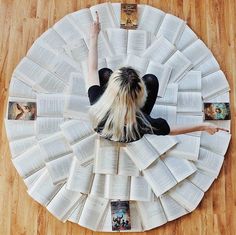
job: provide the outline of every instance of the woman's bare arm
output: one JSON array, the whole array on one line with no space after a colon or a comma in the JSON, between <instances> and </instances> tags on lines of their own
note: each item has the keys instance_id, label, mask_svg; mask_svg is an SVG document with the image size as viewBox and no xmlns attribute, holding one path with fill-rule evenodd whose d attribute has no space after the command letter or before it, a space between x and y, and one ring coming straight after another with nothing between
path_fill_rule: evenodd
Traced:
<instances>
[{"instance_id":1,"label":"woman's bare arm","mask_svg":"<svg viewBox=\"0 0 236 235\"><path fill-rule=\"evenodd\" d=\"M220 130L224 130L222 131L230 132L227 129L221 128L211 124L207 123L202 123L204 124L188 126L175 127L171 128L170 133L168 134L173 135L185 134L187 133L199 131L205 131L212 135L219 131Z\"/></svg>"},{"instance_id":2,"label":"woman's bare arm","mask_svg":"<svg viewBox=\"0 0 236 235\"><path fill-rule=\"evenodd\" d=\"M87 80L88 86L89 87L93 85L100 85L99 81L98 72L98 56L97 47L98 39L98 35L100 31L99 18L98 13L96 13L96 21L91 25L90 32L89 46L88 65L88 76Z\"/></svg>"}]
</instances>

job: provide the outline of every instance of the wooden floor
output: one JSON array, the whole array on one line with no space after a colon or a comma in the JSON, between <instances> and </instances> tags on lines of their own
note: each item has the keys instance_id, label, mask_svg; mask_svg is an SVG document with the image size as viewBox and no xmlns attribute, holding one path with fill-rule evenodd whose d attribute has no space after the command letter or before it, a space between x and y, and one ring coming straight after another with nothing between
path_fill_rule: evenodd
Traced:
<instances>
[{"instance_id":1,"label":"wooden floor","mask_svg":"<svg viewBox=\"0 0 236 235\"><path fill-rule=\"evenodd\" d=\"M68 222L64 224L51 215L48 211L30 198L26 192L26 188L22 180L18 175L10 160L9 148L3 123L3 115L6 105L7 93L12 72L14 68L25 54L36 38L57 21L69 13L104 1L62 0L0 0L0 52L0 84L1 104L0 108L1 118L0 133L1 131L0 145L0 235L36 235L69 235L98 234ZM236 87L236 2L232 0L157 0L149 1L128 1L126 2L149 4L184 19L213 52L229 81L231 88L232 132L232 139L220 176L206 194L199 207L192 213L177 220L143 234L155 235L159 234L178 235L199 235L236 234L236 127L235 121L236 101L235 97Z\"/></svg>"}]
</instances>

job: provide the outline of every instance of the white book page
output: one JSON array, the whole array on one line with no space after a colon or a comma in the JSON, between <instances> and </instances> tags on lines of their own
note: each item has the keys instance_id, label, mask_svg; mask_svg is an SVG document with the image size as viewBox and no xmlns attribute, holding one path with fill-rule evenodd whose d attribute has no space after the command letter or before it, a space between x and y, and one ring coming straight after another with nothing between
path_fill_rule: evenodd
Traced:
<instances>
[{"instance_id":1,"label":"white book page","mask_svg":"<svg viewBox=\"0 0 236 235\"><path fill-rule=\"evenodd\" d=\"M231 137L232 136L228 133L224 131L220 131L212 135L211 135L205 132L202 132L201 139L201 143L200 141L201 146L211 151L219 154L223 156L225 155L228 148L228 147Z\"/></svg>"},{"instance_id":2,"label":"white book page","mask_svg":"<svg viewBox=\"0 0 236 235\"><path fill-rule=\"evenodd\" d=\"M124 149L127 153L131 159L136 165L140 170L141 170L145 169L159 157L159 154L155 149L148 141L144 135L144 137L137 141L130 143L128 143Z\"/></svg>"},{"instance_id":3,"label":"white book page","mask_svg":"<svg viewBox=\"0 0 236 235\"><path fill-rule=\"evenodd\" d=\"M67 118L73 118L78 119L89 120L89 106L90 108L89 98L86 96L82 96L71 95L67 96L65 104L65 110L63 116Z\"/></svg>"},{"instance_id":4,"label":"white book page","mask_svg":"<svg viewBox=\"0 0 236 235\"><path fill-rule=\"evenodd\" d=\"M136 177L132 176L131 178L130 191L130 200L139 201L153 201L154 199L154 194L152 191L151 187L143 176L140 176Z\"/></svg>"},{"instance_id":5,"label":"white book page","mask_svg":"<svg viewBox=\"0 0 236 235\"><path fill-rule=\"evenodd\" d=\"M126 55L127 53L128 35L128 31L124 29L112 28L106 30L107 34L110 43L113 48L116 55Z\"/></svg>"},{"instance_id":6,"label":"white book page","mask_svg":"<svg viewBox=\"0 0 236 235\"><path fill-rule=\"evenodd\" d=\"M206 46L202 40L199 39L195 41L183 50L182 53L190 60L193 65L194 66L198 65L201 61L203 61L206 57L210 55L211 53L207 46Z\"/></svg>"},{"instance_id":7,"label":"white book page","mask_svg":"<svg viewBox=\"0 0 236 235\"><path fill-rule=\"evenodd\" d=\"M194 70L198 70L202 72L201 73L203 77L215 72L221 69L220 68L220 67L218 63L213 54L210 54L210 55L206 57L203 61L193 68Z\"/></svg>"},{"instance_id":8,"label":"white book page","mask_svg":"<svg viewBox=\"0 0 236 235\"><path fill-rule=\"evenodd\" d=\"M71 16L69 15L67 15L54 24L52 28L61 36L66 43L68 43L68 44L77 39L79 39L83 37L80 32L76 24L77 23L74 23Z\"/></svg>"},{"instance_id":9,"label":"white book page","mask_svg":"<svg viewBox=\"0 0 236 235\"><path fill-rule=\"evenodd\" d=\"M113 175L107 175L106 178L107 176L108 187L106 188L105 197L110 199L123 200L129 200L130 188L130 178L129 176Z\"/></svg>"},{"instance_id":10,"label":"white book page","mask_svg":"<svg viewBox=\"0 0 236 235\"><path fill-rule=\"evenodd\" d=\"M204 192L202 191L196 186L189 181L188 180L184 180L168 192L169 197L170 196L180 204L187 210L190 212L194 210L197 207L204 195Z\"/></svg>"},{"instance_id":11,"label":"white book page","mask_svg":"<svg viewBox=\"0 0 236 235\"><path fill-rule=\"evenodd\" d=\"M18 97L34 99L36 98L36 94L30 86L23 82L19 79L13 74L10 84L9 89L9 96L14 97Z\"/></svg>"},{"instance_id":12,"label":"white book page","mask_svg":"<svg viewBox=\"0 0 236 235\"><path fill-rule=\"evenodd\" d=\"M34 146L18 156L17 158L12 159L12 161L19 174L24 178L25 178L36 172L45 166L45 162L44 161L45 157L43 153L40 149L38 145L36 145Z\"/></svg>"},{"instance_id":13,"label":"white book page","mask_svg":"<svg viewBox=\"0 0 236 235\"><path fill-rule=\"evenodd\" d=\"M155 104L151 112L151 117L154 118L161 118L165 119L168 123L171 126L176 124L176 120L177 108L176 106L170 105L171 106L164 104L166 105L157 105Z\"/></svg>"},{"instance_id":14,"label":"white book page","mask_svg":"<svg viewBox=\"0 0 236 235\"><path fill-rule=\"evenodd\" d=\"M183 74L187 72L192 66L191 61L184 55L179 51L177 51L165 62L165 66L166 65L172 68L172 70L169 82L175 82L179 80Z\"/></svg>"},{"instance_id":15,"label":"white book page","mask_svg":"<svg viewBox=\"0 0 236 235\"><path fill-rule=\"evenodd\" d=\"M143 173L144 177L151 186L153 191L157 197L164 193L170 189L177 184L177 182L172 174L162 160L158 159L157 161L153 163L153 164L143 171Z\"/></svg>"},{"instance_id":16,"label":"white book page","mask_svg":"<svg viewBox=\"0 0 236 235\"><path fill-rule=\"evenodd\" d=\"M67 141L71 144L73 144L79 141L80 140L85 138L94 133L90 122L89 121L73 120L68 120L60 125L60 127L64 136L66 137Z\"/></svg>"},{"instance_id":17,"label":"white book page","mask_svg":"<svg viewBox=\"0 0 236 235\"><path fill-rule=\"evenodd\" d=\"M42 205L45 206L48 204L61 188L64 185L62 184L54 185L48 172L48 171L45 170L43 173L37 180L34 184L28 191L28 193L31 197Z\"/></svg>"},{"instance_id":18,"label":"white book page","mask_svg":"<svg viewBox=\"0 0 236 235\"><path fill-rule=\"evenodd\" d=\"M206 99L212 97L212 98L219 95L220 93L224 93L230 89L229 86L229 84L224 74L220 69L219 71L210 74L202 78L202 93L203 99Z\"/></svg>"},{"instance_id":19,"label":"white book page","mask_svg":"<svg viewBox=\"0 0 236 235\"><path fill-rule=\"evenodd\" d=\"M178 91L178 84L172 83L173 84L168 84L166 88L164 96L160 98L157 98L156 102L154 103L159 104L168 105L172 105L176 106L177 105ZM161 88L159 85L159 89Z\"/></svg>"},{"instance_id":20,"label":"white book page","mask_svg":"<svg viewBox=\"0 0 236 235\"><path fill-rule=\"evenodd\" d=\"M103 174L94 174L93 182L91 188L90 194L94 196L97 196L103 198L105 197L105 191L107 191L107 187L109 187L108 183L108 179L107 175Z\"/></svg>"},{"instance_id":21,"label":"white book page","mask_svg":"<svg viewBox=\"0 0 236 235\"><path fill-rule=\"evenodd\" d=\"M119 148L117 142L112 142L114 141L107 140L101 137L99 137L96 142L96 153L95 160L94 173L107 174L117 174L118 163L119 153Z\"/></svg>"},{"instance_id":22,"label":"white book page","mask_svg":"<svg viewBox=\"0 0 236 235\"><path fill-rule=\"evenodd\" d=\"M44 173L46 170L47 172L46 167L44 167L41 169L29 176L24 179L24 182L27 187L28 191L30 189L39 178L40 176L44 174Z\"/></svg>"},{"instance_id":23,"label":"white book page","mask_svg":"<svg viewBox=\"0 0 236 235\"><path fill-rule=\"evenodd\" d=\"M69 190L83 193L88 194L90 190L93 178L93 166L91 165L85 167L81 166L79 161L74 157L71 167L71 168L67 182L66 187Z\"/></svg>"},{"instance_id":24,"label":"white book page","mask_svg":"<svg viewBox=\"0 0 236 235\"><path fill-rule=\"evenodd\" d=\"M173 156L178 157L189 160L195 161L198 159L200 144L200 137L182 134L175 137L178 139L178 144L166 154L170 155L169 154Z\"/></svg>"},{"instance_id":25,"label":"white book page","mask_svg":"<svg viewBox=\"0 0 236 235\"><path fill-rule=\"evenodd\" d=\"M153 42L144 52L142 56L145 58L147 58L156 62L163 64L176 50L175 46L170 43L167 39L162 36L156 38ZM158 50L158 54L157 52Z\"/></svg>"},{"instance_id":26,"label":"white book page","mask_svg":"<svg viewBox=\"0 0 236 235\"><path fill-rule=\"evenodd\" d=\"M126 59L125 64L125 65L130 66L139 72L140 76L143 77L141 76L145 75L148 65L149 61L148 59L141 57L135 55L129 54Z\"/></svg>"},{"instance_id":27,"label":"white book page","mask_svg":"<svg viewBox=\"0 0 236 235\"><path fill-rule=\"evenodd\" d=\"M139 215L141 216L142 223L144 230L148 230L162 225L166 223L167 221L167 219L162 206L159 199L157 201L153 202L137 202L137 206L139 211Z\"/></svg>"},{"instance_id":28,"label":"white book page","mask_svg":"<svg viewBox=\"0 0 236 235\"><path fill-rule=\"evenodd\" d=\"M185 74L185 75L178 84L179 91L201 91L201 71L196 71L192 70Z\"/></svg>"},{"instance_id":29,"label":"white book page","mask_svg":"<svg viewBox=\"0 0 236 235\"><path fill-rule=\"evenodd\" d=\"M159 63L152 61L150 61L147 68L146 73L147 74L153 74L157 77L159 84L158 95L159 97L163 97L166 92L167 84L168 84L172 69L171 67L163 65Z\"/></svg>"},{"instance_id":30,"label":"white book page","mask_svg":"<svg viewBox=\"0 0 236 235\"><path fill-rule=\"evenodd\" d=\"M121 13L121 3L117 2L115 3L111 3L115 17L118 24L119 25L120 25Z\"/></svg>"},{"instance_id":31,"label":"white book page","mask_svg":"<svg viewBox=\"0 0 236 235\"><path fill-rule=\"evenodd\" d=\"M108 205L109 200L104 198L96 197L89 195L86 201L79 220L79 225L93 230L97 230L99 224L101 220Z\"/></svg>"},{"instance_id":32,"label":"white book page","mask_svg":"<svg viewBox=\"0 0 236 235\"><path fill-rule=\"evenodd\" d=\"M44 159L45 159L46 162L51 161L64 155L68 154L72 152L72 150L69 144L63 135L62 132L58 132L48 137L43 139L38 142L41 150L42 150L45 155Z\"/></svg>"},{"instance_id":33,"label":"white book page","mask_svg":"<svg viewBox=\"0 0 236 235\"><path fill-rule=\"evenodd\" d=\"M138 22L138 29L145 30L154 34L155 35L156 35L162 22L164 18L165 14L164 12L154 7L147 5L145 5L143 12Z\"/></svg>"},{"instance_id":34,"label":"white book page","mask_svg":"<svg viewBox=\"0 0 236 235\"><path fill-rule=\"evenodd\" d=\"M172 44L176 44L178 41L184 30L186 23L181 19L175 16L170 14L166 14L163 20L159 30L157 36L162 35L169 40Z\"/></svg>"},{"instance_id":35,"label":"white book page","mask_svg":"<svg viewBox=\"0 0 236 235\"><path fill-rule=\"evenodd\" d=\"M122 67L123 67L124 63L125 63L126 57L122 55L117 55L119 56L107 57L106 60L107 68L112 69L110 70L114 71Z\"/></svg>"},{"instance_id":36,"label":"white book page","mask_svg":"<svg viewBox=\"0 0 236 235\"><path fill-rule=\"evenodd\" d=\"M73 210L75 208L74 207L81 198L83 196L80 193L72 191L66 189L65 185L64 185L47 206L48 211L54 215L55 217L64 222L69 218L69 216Z\"/></svg>"},{"instance_id":37,"label":"white book page","mask_svg":"<svg viewBox=\"0 0 236 235\"><path fill-rule=\"evenodd\" d=\"M111 3L103 3L101 4L95 5L91 7L90 6L91 13L93 17L94 21L96 18L96 11L98 12L100 24L101 24L101 30L104 30L108 28L115 28L119 27L118 22L117 20L112 6Z\"/></svg>"},{"instance_id":38,"label":"white book page","mask_svg":"<svg viewBox=\"0 0 236 235\"><path fill-rule=\"evenodd\" d=\"M132 176L138 176L140 175L140 171L139 170L135 164L130 158L129 156L124 149L124 147L120 147L119 156L118 173L119 175Z\"/></svg>"},{"instance_id":39,"label":"white book page","mask_svg":"<svg viewBox=\"0 0 236 235\"><path fill-rule=\"evenodd\" d=\"M214 177L217 178L220 172L222 165L223 165L224 157L218 154L212 152L203 148L200 148L199 154L199 158L198 159L195 163L196 167L208 173L209 175Z\"/></svg>"},{"instance_id":40,"label":"white book page","mask_svg":"<svg viewBox=\"0 0 236 235\"><path fill-rule=\"evenodd\" d=\"M14 120L10 120L4 119L5 127L7 135L9 141L11 141L23 138L35 136L35 121Z\"/></svg>"},{"instance_id":41,"label":"white book page","mask_svg":"<svg viewBox=\"0 0 236 235\"><path fill-rule=\"evenodd\" d=\"M176 158L175 156L169 155L165 156L165 155L161 158L171 172L175 178L177 182L180 182L195 172L197 169L193 163L185 159Z\"/></svg>"},{"instance_id":42,"label":"white book page","mask_svg":"<svg viewBox=\"0 0 236 235\"><path fill-rule=\"evenodd\" d=\"M85 164L90 162L93 161L93 160L95 156L95 147L97 136L97 134L93 134L81 140L75 144L71 146L75 155L77 159L80 163L81 164Z\"/></svg>"},{"instance_id":43,"label":"white book page","mask_svg":"<svg viewBox=\"0 0 236 235\"><path fill-rule=\"evenodd\" d=\"M68 177L71 165L73 158L73 154L69 154L51 161L46 163L46 167L52 179L52 182L55 184L59 184L64 182Z\"/></svg>"},{"instance_id":44,"label":"white book page","mask_svg":"<svg viewBox=\"0 0 236 235\"><path fill-rule=\"evenodd\" d=\"M178 92L178 93L177 112L181 112L186 113L198 115L196 114L202 114L202 101L201 92Z\"/></svg>"},{"instance_id":45,"label":"white book page","mask_svg":"<svg viewBox=\"0 0 236 235\"><path fill-rule=\"evenodd\" d=\"M172 198L167 194L164 194L160 196L160 200L166 216L169 222L180 217L188 213L188 211Z\"/></svg>"},{"instance_id":46,"label":"white book page","mask_svg":"<svg viewBox=\"0 0 236 235\"><path fill-rule=\"evenodd\" d=\"M145 136L146 138L156 150L159 154L160 155L164 154L166 152L176 145L178 143L178 139L176 137L172 136L170 136L166 135L166 136L150 134L146 134Z\"/></svg>"},{"instance_id":47,"label":"white book page","mask_svg":"<svg viewBox=\"0 0 236 235\"><path fill-rule=\"evenodd\" d=\"M76 24L83 35L84 38L89 37L89 30L92 23L93 23L93 19L91 14L90 9L86 8L85 9L81 9L77 11L70 14L71 18L75 24Z\"/></svg>"},{"instance_id":48,"label":"white book page","mask_svg":"<svg viewBox=\"0 0 236 235\"><path fill-rule=\"evenodd\" d=\"M37 114L38 116L47 117L62 117L63 115L64 110L65 102L66 97L64 95L60 94L37 94Z\"/></svg>"},{"instance_id":49,"label":"white book page","mask_svg":"<svg viewBox=\"0 0 236 235\"><path fill-rule=\"evenodd\" d=\"M128 30L128 37L127 50L127 54L131 54L139 56L141 56L145 50L148 46L150 41L148 40L150 39L149 36L148 32L147 32L144 30Z\"/></svg>"},{"instance_id":50,"label":"white book page","mask_svg":"<svg viewBox=\"0 0 236 235\"><path fill-rule=\"evenodd\" d=\"M198 38L196 34L193 31L188 25L185 25L184 31L183 32L181 36L180 37L180 38L176 44L177 49L181 51L191 44L195 42Z\"/></svg>"},{"instance_id":51,"label":"white book page","mask_svg":"<svg viewBox=\"0 0 236 235\"><path fill-rule=\"evenodd\" d=\"M60 125L64 122L64 118L44 117L37 117L36 123L35 128L36 126L36 135L38 139L41 139L48 136L48 135L53 134L56 132L60 131Z\"/></svg>"},{"instance_id":52,"label":"white book page","mask_svg":"<svg viewBox=\"0 0 236 235\"><path fill-rule=\"evenodd\" d=\"M212 176L209 176L206 172L199 170L197 170L194 174L189 177L188 178L189 182L190 181L199 188L203 191L206 192L210 187L214 181L216 179Z\"/></svg>"},{"instance_id":53,"label":"white book page","mask_svg":"<svg viewBox=\"0 0 236 235\"><path fill-rule=\"evenodd\" d=\"M229 92L225 92L225 93L220 94L213 98L205 99L204 98L204 102L213 102L211 103L215 102L218 103L216 102L229 103L230 103L230 96Z\"/></svg>"},{"instance_id":54,"label":"white book page","mask_svg":"<svg viewBox=\"0 0 236 235\"><path fill-rule=\"evenodd\" d=\"M11 155L12 158L14 158L21 154L30 148L37 144L37 140L35 136L31 137L29 137L21 139L19 139L14 141L10 141L9 144Z\"/></svg>"}]
</instances>

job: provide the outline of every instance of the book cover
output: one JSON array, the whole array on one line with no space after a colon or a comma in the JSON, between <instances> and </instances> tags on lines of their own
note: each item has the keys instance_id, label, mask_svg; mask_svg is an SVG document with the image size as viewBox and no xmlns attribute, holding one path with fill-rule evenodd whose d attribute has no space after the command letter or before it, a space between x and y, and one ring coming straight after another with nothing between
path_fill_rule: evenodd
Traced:
<instances>
[{"instance_id":1,"label":"book cover","mask_svg":"<svg viewBox=\"0 0 236 235\"><path fill-rule=\"evenodd\" d=\"M10 101L8 104L8 119L11 120L35 120L37 115L37 111L36 102L22 102Z\"/></svg>"},{"instance_id":2,"label":"book cover","mask_svg":"<svg viewBox=\"0 0 236 235\"><path fill-rule=\"evenodd\" d=\"M122 3L121 6L121 28L126 29L137 29L138 23L137 5L138 4L130 4Z\"/></svg>"},{"instance_id":3,"label":"book cover","mask_svg":"<svg viewBox=\"0 0 236 235\"><path fill-rule=\"evenodd\" d=\"M204 103L204 114L205 120L230 120L231 117L230 112L230 107L229 103Z\"/></svg>"},{"instance_id":4,"label":"book cover","mask_svg":"<svg viewBox=\"0 0 236 235\"><path fill-rule=\"evenodd\" d=\"M122 201L118 200L120 201L111 201L111 205L112 227L112 231L129 230L131 229L130 212L129 201Z\"/></svg>"}]
</instances>

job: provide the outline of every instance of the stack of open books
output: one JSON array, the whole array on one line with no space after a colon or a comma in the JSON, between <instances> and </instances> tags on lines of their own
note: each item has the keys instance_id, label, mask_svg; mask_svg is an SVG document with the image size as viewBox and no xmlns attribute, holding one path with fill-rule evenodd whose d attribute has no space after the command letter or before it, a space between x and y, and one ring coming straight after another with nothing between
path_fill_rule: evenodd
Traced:
<instances>
[{"instance_id":1,"label":"stack of open books","mask_svg":"<svg viewBox=\"0 0 236 235\"><path fill-rule=\"evenodd\" d=\"M100 17L101 27L98 44L99 68L107 67L113 70L126 65L132 66L139 71L141 76L148 73L156 74L160 84L158 98L151 114L152 117L161 117L167 120L170 126L203 123L204 119L203 103L229 103L229 85L215 58L206 46L187 25L184 21L173 15L147 5L137 5L138 26L131 30L120 28L121 3L103 3L87 9L83 9L65 16L39 38L35 42L26 55L17 66L13 73L9 91L9 101L5 123L14 165L27 186L29 195L45 207L60 220L73 222L96 231L110 231L125 230L134 232L152 229L193 211L198 205L208 189L219 174L231 137L229 133L219 132L212 136L198 132L175 136L163 136L147 135L135 142L124 144L108 141L98 136L91 126L88 114L89 104L87 93L86 77L88 73L87 60L88 56L89 28L97 10ZM219 120L217 125L230 129L230 120ZM127 23L131 24L133 20L127 19Z\"/></svg>"}]
</instances>

